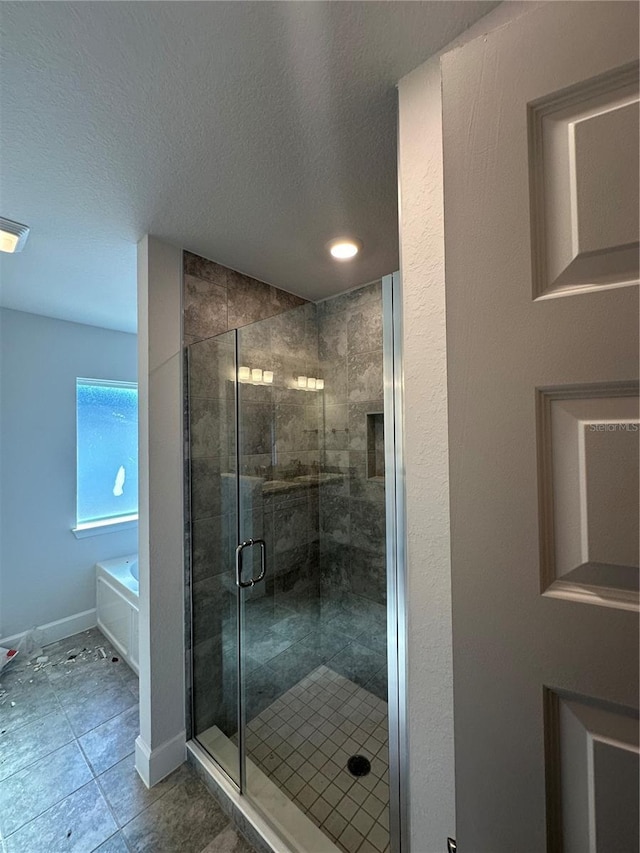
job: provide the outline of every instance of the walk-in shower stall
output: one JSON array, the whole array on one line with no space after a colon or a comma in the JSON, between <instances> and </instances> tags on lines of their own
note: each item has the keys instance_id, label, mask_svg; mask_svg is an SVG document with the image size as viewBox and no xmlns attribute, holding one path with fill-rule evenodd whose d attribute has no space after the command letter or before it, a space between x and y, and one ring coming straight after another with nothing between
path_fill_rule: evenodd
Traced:
<instances>
[{"instance_id":1,"label":"walk-in shower stall","mask_svg":"<svg viewBox=\"0 0 640 853\"><path fill-rule=\"evenodd\" d=\"M396 533L394 428L392 277L317 304L279 301L263 289L254 315L273 314L253 322L251 312L237 323L231 315L239 276L213 265L191 259L185 278L185 409L187 560L190 570L188 613L190 644L189 712L192 737L293 850L399 851L400 810L399 805ZM190 318L203 318L203 296L217 287L214 327L236 325L216 335L190 321L189 306L199 301Z\"/></svg>"}]
</instances>

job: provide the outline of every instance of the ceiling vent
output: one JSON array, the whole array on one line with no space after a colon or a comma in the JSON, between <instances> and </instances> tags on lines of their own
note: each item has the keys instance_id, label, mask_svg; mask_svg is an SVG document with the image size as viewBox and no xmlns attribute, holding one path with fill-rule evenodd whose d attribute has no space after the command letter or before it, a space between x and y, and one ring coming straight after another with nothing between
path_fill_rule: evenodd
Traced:
<instances>
[{"instance_id":1,"label":"ceiling vent","mask_svg":"<svg viewBox=\"0 0 640 853\"><path fill-rule=\"evenodd\" d=\"M22 251L27 239L30 230L28 226L0 217L0 251L10 253L14 253Z\"/></svg>"}]
</instances>

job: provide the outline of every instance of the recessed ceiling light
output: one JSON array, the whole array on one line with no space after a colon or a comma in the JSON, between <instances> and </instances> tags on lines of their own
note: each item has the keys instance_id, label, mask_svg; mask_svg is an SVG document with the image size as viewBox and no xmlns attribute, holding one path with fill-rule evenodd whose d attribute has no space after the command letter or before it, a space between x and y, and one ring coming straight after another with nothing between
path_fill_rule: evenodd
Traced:
<instances>
[{"instance_id":1,"label":"recessed ceiling light","mask_svg":"<svg viewBox=\"0 0 640 853\"><path fill-rule=\"evenodd\" d=\"M340 238L332 241L328 244L328 248L332 256L336 259L342 261L349 260L356 256L362 247L361 241L349 238Z\"/></svg>"},{"instance_id":2,"label":"recessed ceiling light","mask_svg":"<svg viewBox=\"0 0 640 853\"><path fill-rule=\"evenodd\" d=\"M11 253L20 252L23 248L30 230L29 227L13 221L5 219L0 217L0 251Z\"/></svg>"}]
</instances>

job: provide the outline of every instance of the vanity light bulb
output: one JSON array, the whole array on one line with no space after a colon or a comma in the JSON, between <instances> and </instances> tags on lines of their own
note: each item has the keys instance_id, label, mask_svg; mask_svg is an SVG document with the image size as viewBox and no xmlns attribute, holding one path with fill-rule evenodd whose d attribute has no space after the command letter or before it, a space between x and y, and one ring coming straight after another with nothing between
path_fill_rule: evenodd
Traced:
<instances>
[{"instance_id":1,"label":"vanity light bulb","mask_svg":"<svg viewBox=\"0 0 640 853\"><path fill-rule=\"evenodd\" d=\"M263 374L262 369L254 368L251 372L251 377L253 382L257 383L258 382L262 382Z\"/></svg>"},{"instance_id":2,"label":"vanity light bulb","mask_svg":"<svg viewBox=\"0 0 640 853\"><path fill-rule=\"evenodd\" d=\"M307 381L307 385L308 389L315 390L316 388L316 378L312 377L309 377Z\"/></svg>"},{"instance_id":3,"label":"vanity light bulb","mask_svg":"<svg viewBox=\"0 0 640 853\"><path fill-rule=\"evenodd\" d=\"M324 380L322 379L317 379L316 382L316 390L323 390L324 388Z\"/></svg>"},{"instance_id":4,"label":"vanity light bulb","mask_svg":"<svg viewBox=\"0 0 640 853\"><path fill-rule=\"evenodd\" d=\"M251 377L251 371L249 367L243 366L238 367L238 381L243 382L248 382Z\"/></svg>"},{"instance_id":5,"label":"vanity light bulb","mask_svg":"<svg viewBox=\"0 0 640 853\"><path fill-rule=\"evenodd\" d=\"M300 375L297 380L298 388L306 388L307 386L307 377L302 375Z\"/></svg>"},{"instance_id":6,"label":"vanity light bulb","mask_svg":"<svg viewBox=\"0 0 640 853\"><path fill-rule=\"evenodd\" d=\"M274 376L273 371L270 371L267 370L263 371L263 379L264 383L268 384L272 384L273 382Z\"/></svg>"}]
</instances>

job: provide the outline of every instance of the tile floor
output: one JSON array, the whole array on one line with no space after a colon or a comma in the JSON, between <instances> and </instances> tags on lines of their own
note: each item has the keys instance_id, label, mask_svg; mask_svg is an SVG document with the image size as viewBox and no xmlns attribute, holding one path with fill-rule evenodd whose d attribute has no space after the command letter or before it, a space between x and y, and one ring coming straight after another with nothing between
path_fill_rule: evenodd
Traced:
<instances>
[{"instance_id":1,"label":"tile floor","mask_svg":"<svg viewBox=\"0 0 640 853\"><path fill-rule=\"evenodd\" d=\"M251 719L315 668L324 665L383 700L387 699L385 608L367 600L353 597L338 601L295 602L295 609L277 603L267 596L246 602L244 635L245 663L248 667L247 712ZM236 648L232 640L227 649L235 658ZM225 636L236 638L228 627Z\"/></svg>"},{"instance_id":2,"label":"tile floor","mask_svg":"<svg viewBox=\"0 0 640 853\"><path fill-rule=\"evenodd\" d=\"M388 711L386 702L322 664L272 703L247 725L247 747L250 757L287 795L318 826L346 853L386 853L389 849ZM365 756L371 763L371 773L359 778L352 776L347 769L348 758L356 754Z\"/></svg>"},{"instance_id":3,"label":"tile floor","mask_svg":"<svg viewBox=\"0 0 640 853\"><path fill-rule=\"evenodd\" d=\"M138 731L138 680L96 628L47 647L42 654L48 658L44 665L18 658L0 676L0 845L5 853L179 853L253 853L253 848L241 837L193 771L184 765L149 792L134 770L134 741Z\"/></svg>"}]
</instances>

